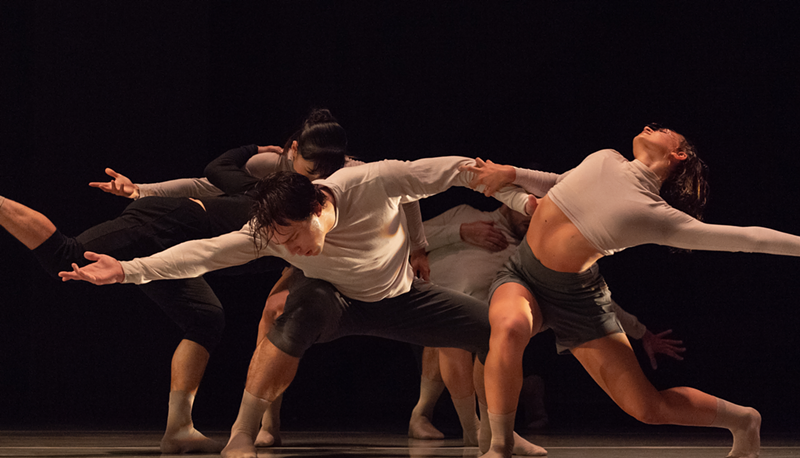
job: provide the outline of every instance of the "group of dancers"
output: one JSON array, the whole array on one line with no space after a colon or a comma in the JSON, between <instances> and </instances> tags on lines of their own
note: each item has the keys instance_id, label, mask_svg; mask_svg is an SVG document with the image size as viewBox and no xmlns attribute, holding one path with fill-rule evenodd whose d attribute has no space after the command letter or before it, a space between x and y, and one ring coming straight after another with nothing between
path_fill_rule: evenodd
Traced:
<instances>
[{"instance_id":1,"label":"group of dancers","mask_svg":"<svg viewBox=\"0 0 800 458\"><path fill-rule=\"evenodd\" d=\"M552 328L559 353L572 353L596 382L625 412L645 423L719 427L730 430L734 438L729 457L757 457L760 450L760 413L685 386L659 391L645 377L626 336L641 337L649 353L661 352L680 359L680 343L650 332L615 304L597 266L598 259L629 247L650 243L688 250L742 251L800 256L800 237L764 228L714 225L701 222L707 196L706 167L685 137L660 125L649 125L633 139L633 160L609 149L597 151L565 174L548 173L454 156L405 161L387 160L365 164L348 156L346 132L328 110L314 110L283 147L244 146L227 152L207 166L205 178L139 185L108 168L112 181L93 185L111 193L135 199L120 216L71 238L61 233L45 215L0 195L0 225L31 250L47 272L66 280L85 280L95 284L134 283L156 302L185 333L173 356L167 427L161 443L162 453L219 452L226 458L256 458L256 447L281 444L279 413L282 395L294 378L301 357L311 345L349 335L373 335L435 349L435 358L425 358L441 371L423 367L420 402L412 413L408 434L415 437L438 437L430 422L431 404L446 385L461 422L465 446L478 446L483 457L542 456L547 451L514 433L514 421L523 381L522 354L531 337ZM266 301L239 411L226 446L205 437L192 426L192 405L207 362L225 327L222 305L201 276L210 271L280 271L284 271ZM496 214L450 224L447 230L423 226L417 201L454 186L463 186L496 198L504 204ZM426 233L431 240L440 237L479 246L485 256L473 258L483 281L464 282L456 269L437 269L436 254L428 263Z\"/></svg>"}]
</instances>

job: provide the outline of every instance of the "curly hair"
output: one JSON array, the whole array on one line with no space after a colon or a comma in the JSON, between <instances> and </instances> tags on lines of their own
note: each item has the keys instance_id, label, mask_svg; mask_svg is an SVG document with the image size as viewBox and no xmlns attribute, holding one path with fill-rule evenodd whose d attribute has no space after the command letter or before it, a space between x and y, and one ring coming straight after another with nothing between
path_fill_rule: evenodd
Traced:
<instances>
[{"instance_id":1,"label":"curly hair","mask_svg":"<svg viewBox=\"0 0 800 458\"><path fill-rule=\"evenodd\" d=\"M254 201L251 212L255 234L260 235L256 238L256 250L261 249L273 236L277 227L282 226L288 226L295 222L303 221L311 216L320 205L324 205L326 198L320 186L314 184L305 176L289 171L272 172L257 183L253 192Z\"/></svg>"}]
</instances>

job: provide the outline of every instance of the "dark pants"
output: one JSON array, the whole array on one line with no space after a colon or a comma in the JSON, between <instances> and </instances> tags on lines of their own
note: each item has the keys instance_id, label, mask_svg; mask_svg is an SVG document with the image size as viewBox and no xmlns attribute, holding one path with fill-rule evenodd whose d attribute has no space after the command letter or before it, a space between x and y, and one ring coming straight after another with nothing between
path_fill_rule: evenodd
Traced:
<instances>
[{"instance_id":1,"label":"dark pants","mask_svg":"<svg viewBox=\"0 0 800 458\"><path fill-rule=\"evenodd\" d=\"M118 218L96 225L73 238L67 237L57 230L50 238L32 252L50 275L57 276L58 271L71 270L71 263L85 265L84 251L90 251L109 255L119 260L127 260L156 253L187 240L212 237L218 235L212 228L207 214L200 205L185 198L147 197L132 202ZM157 304L184 332L184 338L198 343L211 352L220 341L225 324L225 317L221 303L203 277L188 279L151 282L140 286L141 290ZM281 260L274 258L276 270L281 268L286 264Z\"/></svg>"},{"instance_id":2,"label":"dark pants","mask_svg":"<svg viewBox=\"0 0 800 458\"><path fill-rule=\"evenodd\" d=\"M428 347L449 347L460 348L476 354L484 362L489 345L490 326L488 319L488 308L484 302L461 293L415 279L410 291L399 296L375 302L364 302L342 296L330 283L320 280L304 278L291 285L284 311L268 334L270 341L280 350L292 356L299 357L314 343L331 341L347 335L365 335L381 337Z\"/></svg>"}]
</instances>

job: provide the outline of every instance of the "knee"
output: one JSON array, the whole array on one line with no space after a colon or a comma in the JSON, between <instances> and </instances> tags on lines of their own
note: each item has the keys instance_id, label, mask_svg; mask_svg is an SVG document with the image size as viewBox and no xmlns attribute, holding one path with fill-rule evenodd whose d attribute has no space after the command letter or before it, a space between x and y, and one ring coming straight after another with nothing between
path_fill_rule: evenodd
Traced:
<instances>
[{"instance_id":1,"label":"knee","mask_svg":"<svg viewBox=\"0 0 800 458\"><path fill-rule=\"evenodd\" d=\"M659 395L659 399L655 399L644 402L637 403L634 405L622 406L623 410L638 421L650 425L660 425L668 422L663 414L662 403Z\"/></svg>"},{"instance_id":2,"label":"knee","mask_svg":"<svg viewBox=\"0 0 800 458\"><path fill-rule=\"evenodd\" d=\"M531 323L528 317L521 314L498 314L494 316L490 316L491 332L491 336L492 340L499 340L514 342L522 342L527 343L531 336Z\"/></svg>"},{"instance_id":3,"label":"knee","mask_svg":"<svg viewBox=\"0 0 800 458\"><path fill-rule=\"evenodd\" d=\"M197 342L205 348L210 354L221 340L225 326L225 316L222 308L211 307L201 310L197 310L192 321L193 322L184 328L185 334L184 338Z\"/></svg>"}]
</instances>

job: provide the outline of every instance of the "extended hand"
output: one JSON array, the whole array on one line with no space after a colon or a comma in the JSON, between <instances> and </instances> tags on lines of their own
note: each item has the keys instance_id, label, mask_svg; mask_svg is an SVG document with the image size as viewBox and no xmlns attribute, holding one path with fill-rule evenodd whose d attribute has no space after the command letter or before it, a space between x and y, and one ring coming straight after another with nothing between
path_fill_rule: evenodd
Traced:
<instances>
[{"instance_id":1,"label":"extended hand","mask_svg":"<svg viewBox=\"0 0 800 458\"><path fill-rule=\"evenodd\" d=\"M120 196L135 199L139 194L139 190L138 186L125 176L116 172L110 168L106 168L105 173L113 178L110 182L90 182L89 185L100 189L105 192Z\"/></svg>"},{"instance_id":2,"label":"extended hand","mask_svg":"<svg viewBox=\"0 0 800 458\"><path fill-rule=\"evenodd\" d=\"M487 196L491 196L500 189L512 183L516 177L516 171L513 166L496 164L489 160L484 161L480 158L476 158L476 162L474 166L463 166L459 167L459 171L466 171L476 174L470 182L470 187L476 189L482 185L486 187L482 192Z\"/></svg>"},{"instance_id":3,"label":"extended hand","mask_svg":"<svg viewBox=\"0 0 800 458\"><path fill-rule=\"evenodd\" d=\"M430 281L430 269L426 250L424 248L419 248L411 252L409 261L412 267L414 275L419 278L426 281Z\"/></svg>"},{"instance_id":4,"label":"extended hand","mask_svg":"<svg viewBox=\"0 0 800 458\"><path fill-rule=\"evenodd\" d=\"M681 340L665 339L664 337L672 333L671 329L654 335L651 331L647 330L641 340L644 348L650 360L653 369L657 369L657 364L655 355L659 353L669 356L681 362L684 358L678 354L686 351Z\"/></svg>"},{"instance_id":5,"label":"extended hand","mask_svg":"<svg viewBox=\"0 0 800 458\"><path fill-rule=\"evenodd\" d=\"M107 255L103 255L88 251L84 255L87 260L94 262L83 267L79 267L76 263L72 263L73 271L63 271L58 274L62 281L77 280L83 280L98 285L104 285L123 282L125 277L121 264L115 259Z\"/></svg>"},{"instance_id":6,"label":"extended hand","mask_svg":"<svg viewBox=\"0 0 800 458\"><path fill-rule=\"evenodd\" d=\"M494 227L494 222L480 221L476 221L471 223L462 223L460 227L460 234L463 241L472 245L494 252L500 251L508 247L508 242L504 234L498 229Z\"/></svg>"}]
</instances>

